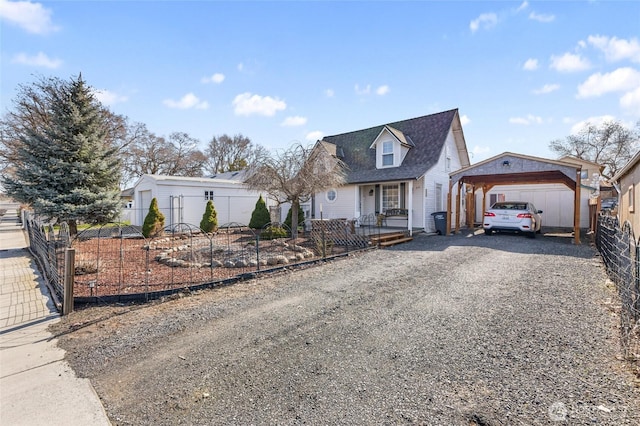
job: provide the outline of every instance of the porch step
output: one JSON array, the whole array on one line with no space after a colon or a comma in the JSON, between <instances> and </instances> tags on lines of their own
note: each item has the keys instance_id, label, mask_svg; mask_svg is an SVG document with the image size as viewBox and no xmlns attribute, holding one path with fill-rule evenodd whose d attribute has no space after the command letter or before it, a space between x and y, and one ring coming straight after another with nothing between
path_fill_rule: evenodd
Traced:
<instances>
[{"instance_id":1,"label":"porch step","mask_svg":"<svg viewBox=\"0 0 640 426\"><path fill-rule=\"evenodd\" d=\"M395 239L382 242L378 243L380 247L387 247L398 244L411 241L414 239L411 237L405 237L403 238Z\"/></svg>"},{"instance_id":2,"label":"porch step","mask_svg":"<svg viewBox=\"0 0 640 426\"><path fill-rule=\"evenodd\" d=\"M410 241L414 239L403 232L397 232L395 233L383 234L379 236L372 236L371 241L372 245L378 245L382 247L386 247Z\"/></svg>"}]
</instances>

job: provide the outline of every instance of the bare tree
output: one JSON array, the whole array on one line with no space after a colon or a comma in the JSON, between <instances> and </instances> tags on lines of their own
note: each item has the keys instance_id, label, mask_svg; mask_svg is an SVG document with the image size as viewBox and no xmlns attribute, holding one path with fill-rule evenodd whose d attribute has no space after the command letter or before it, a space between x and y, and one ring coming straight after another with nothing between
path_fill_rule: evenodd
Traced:
<instances>
[{"instance_id":1,"label":"bare tree","mask_svg":"<svg viewBox=\"0 0 640 426\"><path fill-rule=\"evenodd\" d=\"M247 168L249 164L255 163L259 159L268 155L268 151L260 145L253 144L250 139L240 134L235 135L231 137L225 134L218 137L213 137L209 143L205 152L207 157L207 163L205 167L206 172L210 174L214 174L241 170Z\"/></svg>"},{"instance_id":2,"label":"bare tree","mask_svg":"<svg viewBox=\"0 0 640 426\"><path fill-rule=\"evenodd\" d=\"M604 176L610 178L616 174L635 154L640 146L640 120L636 125L636 129L628 129L617 121L606 121L598 127L590 123L585 124L578 134L568 136L563 140L554 140L549 144L549 148L560 156L570 155L585 160L591 161L605 166Z\"/></svg>"},{"instance_id":3,"label":"bare tree","mask_svg":"<svg viewBox=\"0 0 640 426\"><path fill-rule=\"evenodd\" d=\"M147 130L146 126L141 125L137 129L137 134L135 139L128 147L125 153L125 167L126 181L130 182L144 174L161 174L179 176L202 176L202 172L206 159L203 153L197 149L198 141L185 133L177 132L172 133L169 138L159 137Z\"/></svg>"},{"instance_id":4,"label":"bare tree","mask_svg":"<svg viewBox=\"0 0 640 426\"><path fill-rule=\"evenodd\" d=\"M330 154L320 142L313 147L305 147L300 144L295 144L285 151L277 153L274 157L264 157L251 166L245 184L250 188L266 192L273 199L280 203L290 202L292 211L292 231L294 238L297 237L298 217L297 213L301 202L307 201L313 194L334 187L343 185L346 181L346 166L341 160Z\"/></svg>"}]
</instances>

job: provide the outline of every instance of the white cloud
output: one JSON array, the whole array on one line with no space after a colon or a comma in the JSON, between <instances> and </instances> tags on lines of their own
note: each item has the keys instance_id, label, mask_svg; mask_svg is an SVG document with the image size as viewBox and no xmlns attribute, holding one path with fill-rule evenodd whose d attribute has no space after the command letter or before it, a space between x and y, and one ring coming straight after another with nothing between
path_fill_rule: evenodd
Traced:
<instances>
[{"instance_id":1,"label":"white cloud","mask_svg":"<svg viewBox=\"0 0 640 426\"><path fill-rule=\"evenodd\" d=\"M475 145L477 146L474 146L470 153L472 158L476 161L480 161L486 159L484 158L489 158L489 154L491 154L491 148L487 146L481 146Z\"/></svg>"},{"instance_id":2,"label":"white cloud","mask_svg":"<svg viewBox=\"0 0 640 426\"><path fill-rule=\"evenodd\" d=\"M484 13L474 20L471 21L469 25L471 31L475 32L481 28L486 30L494 27L497 25L498 19L497 15L494 13Z\"/></svg>"},{"instance_id":3,"label":"white cloud","mask_svg":"<svg viewBox=\"0 0 640 426\"><path fill-rule=\"evenodd\" d=\"M628 59L634 62L640 62L640 43L637 38L634 38L627 40L614 37L602 36L599 35L595 36L588 36L588 42L594 47L604 52L606 60L612 62Z\"/></svg>"},{"instance_id":4,"label":"white cloud","mask_svg":"<svg viewBox=\"0 0 640 426\"><path fill-rule=\"evenodd\" d=\"M324 92L325 96L329 98L331 98L335 96L335 93L333 89L326 89Z\"/></svg>"},{"instance_id":5,"label":"white cloud","mask_svg":"<svg viewBox=\"0 0 640 426\"><path fill-rule=\"evenodd\" d=\"M236 115L243 115L247 116L256 114L266 116L274 116L277 111L284 110L286 109L286 103L280 99L267 96L254 95L248 91L244 93L236 96L232 103L234 106L234 111Z\"/></svg>"},{"instance_id":6,"label":"white cloud","mask_svg":"<svg viewBox=\"0 0 640 426\"><path fill-rule=\"evenodd\" d=\"M471 122L467 115L462 115L460 118L461 123L464 127L465 126Z\"/></svg>"},{"instance_id":7,"label":"white cloud","mask_svg":"<svg viewBox=\"0 0 640 426\"><path fill-rule=\"evenodd\" d=\"M622 109L628 112L628 113L637 117L640 116L640 86L636 88L636 89L626 93L620 100L620 105Z\"/></svg>"},{"instance_id":8,"label":"white cloud","mask_svg":"<svg viewBox=\"0 0 640 426\"><path fill-rule=\"evenodd\" d=\"M42 67L53 69L56 69L62 65L63 61L59 59L52 59L48 57L45 53L41 52L34 56L30 56L25 53L20 53L14 56L11 61L13 63L31 66Z\"/></svg>"},{"instance_id":9,"label":"white cloud","mask_svg":"<svg viewBox=\"0 0 640 426\"><path fill-rule=\"evenodd\" d=\"M354 88L355 92L359 95L366 95L370 94L371 90L371 85L368 85L362 88L360 88L359 84L356 84Z\"/></svg>"},{"instance_id":10,"label":"white cloud","mask_svg":"<svg viewBox=\"0 0 640 426\"><path fill-rule=\"evenodd\" d=\"M603 123L607 122L616 121L616 118L610 115L604 115L600 116L590 117L584 120L575 123L571 128L571 134L577 134L581 132L587 124L593 125L599 128Z\"/></svg>"},{"instance_id":11,"label":"white cloud","mask_svg":"<svg viewBox=\"0 0 640 426\"><path fill-rule=\"evenodd\" d=\"M243 63L239 63L237 66L237 70L240 72L243 72L245 68L244 64Z\"/></svg>"},{"instance_id":12,"label":"white cloud","mask_svg":"<svg viewBox=\"0 0 640 426\"><path fill-rule=\"evenodd\" d=\"M170 108L183 109L189 109L193 108L198 109L207 109L209 106L206 101L200 101L200 99L192 93L185 94L180 100L176 101L171 99L167 99L163 101L164 105Z\"/></svg>"},{"instance_id":13,"label":"white cloud","mask_svg":"<svg viewBox=\"0 0 640 426\"><path fill-rule=\"evenodd\" d=\"M516 10L516 13L521 11L527 9L529 5L528 1L524 1Z\"/></svg>"},{"instance_id":14,"label":"white cloud","mask_svg":"<svg viewBox=\"0 0 640 426\"><path fill-rule=\"evenodd\" d=\"M376 89L376 94L382 96L383 96L390 92L390 89L388 85L382 85Z\"/></svg>"},{"instance_id":15,"label":"white cloud","mask_svg":"<svg viewBox=\"0 0 640 426\"><path fill-rule=\"evenodd\" d=\"M201 79L202 83L212 83L219 84L223 82L225 78L225 75L221 73L216 73L210 76L204 77Z\"/></svg>"},{"instance_id":16,"label":"white cloud","mask_svg":"<svg viewBox=\"0 0 640 426\"><path fill-rule=\"evenodd\" d=\"M95 98L106 106L110 106L115 104L124 102L128 101L128 97L123 95L119 95L119 94L102 89L98 89L94 91Z\"/></svg>"},{"instance_id":17,"label":"white cloud","mask_svg":"<svg viewBox=\"0 0 640 426\"><path fill-rule=\"evenodd\" d=\"M285 118L285 119L281 124L281 126L286 127L292 127L305 125L307 123L307 119L306 117L296 116L292 116Z\"/></svg>"},{"instance_id":18,"label":"white cloud","mask_svg":"<svg viewBox=\"0 0 640 426\"><path fill-rule=\"evenodd\" d=\"M41 3L33 3L29 1L18 1L12 2L5 0L0 0L0 18L17 25L30 33L37 34L47 34L58 30L59 28L52 23L51 18L52 13L50 9L45 9Z\"/></svg>"},{"instance_id":19,"label":"white cloud","mask_svg":"<svg viewBox=\"0 0 640 426\"><path fill-rule=\"evenodd\" d=\"M590 68L591 66L590 62L586 59L581 57L580 55L570 53L566 53L561 56L551 56L551 61L550 68L554 69L561 72L573 72L586 70Z\"/></svg>"},{"instance_id":20,"label":"white cloud","mask_svg":"<svg viewBox=\"0 0 640 426\"><path fill-rule=\"evenodd\" d=\"M614 92L634 90L640 86L640 71L627 67L616 69L616 70L610 73L597 73L590 76L585 82L578 86L578 92L576 96L578 98L596 97L607 93Z\"/></svg>"},{"instance_id":21,"label":"white cloud","mask_svg":"<svg viewBox=\"0 0 640 426\"><path fill-rule=\"evenodd\" d=\"M559 89L561 85L555 84L545 84L545 85L538 89L533 90L534 95L535 94L545 94L550 93Z\"/></svg>"},{"instance_id":22,"label":"white cloud","mask_svg":"<svg viewBox=\"0 0 640 426\"><path fill-rule=\"evenodd\" d=\"M523 68L524 70L531 71L537 70L539 66L538 60L533 58L530 58L524 63Z\"/></svg>"},{"instance_id":23,"label":"white cloud","mask_svg":"<svg viewBox=\"0 0 640 426\"><path fill-rule=\"evenodd\" d=\"M532 11L529 15L529 19L537 21L543 23L547 23L551 22L555 20L555 16L554 15L544 14L540 14L533 12Z\"/></svg>"},{"instance_id":24,"label":"white cloud","mask_svg":"<svg viewBox=\"0 0 640 426\"><path fill-rule=\"evenodd\" d=\"M524 125L537 124L541 124L543 123L543 119L541 117L532 115L533 114L529 114L525 117L514 117L509 119L509 123L514 124Z\"/></svg>"},{"instance_id":25,"label":"white cloud","mask_svg":"<svg viewBox=\"0 0 640 426\"><path fill-rule=\"evenodd\" d=\"M309 132L306 136L305 139L311 141L315 141L322 140L324 133L321 131L311 131L313 132Z\"/></svg>"}]
</instances>

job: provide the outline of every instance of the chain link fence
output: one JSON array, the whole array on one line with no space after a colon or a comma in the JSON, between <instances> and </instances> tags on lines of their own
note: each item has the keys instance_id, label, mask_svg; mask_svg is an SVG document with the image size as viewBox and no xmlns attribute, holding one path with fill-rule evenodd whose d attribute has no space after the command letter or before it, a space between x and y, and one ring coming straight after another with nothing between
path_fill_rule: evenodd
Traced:
<instances>
[{"instance_id":1,"label":"chain link fence","mask_svg":"<svg viewBox=\"0 0 640 426\"><path fill-rule=\"evenodd\" d=\"M164 228L163 233L152 238L144 238L140 227L117 223L111 223L82 230L72 238L65 223L59 227L41 223L33 217L28 217L26 225L30 248L39 263L47 281L59 300L64 299L65 250L74 250L73 273L73 298L76 304L146 301L182 291L190 291L227 284L263 273L325 260L372 247L370 237L381 234L380 227L358 223L354 220L335 219L329 220L310 220L294 234L286 225L278 223L267 224L263 229L255 230L238 223L225 224L213 233L205 233L197 226L186 223L175 224Z\"/></svg>"},{"instance_id":2,"label":"chain link fence","mask_svg":"<svg viewBox=\"0 0 640 426\"><path fill-rule=\"evenodd\" d=\"M624 357L640 370L640 242L635 238L630 222L625 222L621 227L616 216L600 215L597 222L596 245L601 255L609 277L616 286L621 301L620 318L620 323L622 346Z\"/></svg>"}]
</instances>

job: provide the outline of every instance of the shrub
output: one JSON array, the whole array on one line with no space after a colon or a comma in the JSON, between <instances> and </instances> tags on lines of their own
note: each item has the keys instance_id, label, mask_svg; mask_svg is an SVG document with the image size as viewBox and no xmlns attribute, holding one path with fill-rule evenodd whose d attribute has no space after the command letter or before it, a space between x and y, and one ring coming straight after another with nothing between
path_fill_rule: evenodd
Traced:
<instances>
[{"instance_id":1,"label":"shrub","mask_svg":"<svg viewBox=\"0 0 640 426\"><path fill-rule=\"evenodd\" d=\"M260 194L259 200L257 201L249 223L249 227L255 229L260 229L267 225L270 221L270 215L265 202Z\"/></svg>"},{"instance_id":2,"label":"shrub","mask_svg":"<svg viewBox=\"0 0 640 426\"><path fill-rule=\"evenodd\" d=\"M217 213L214 206L212 201L208 200L206 205L205 212L200 223L200 228L205 232L209 233L217 231L218 228Z\"/></svg>"},{"instance_id":3,"label":"shrub","mask_svg":"<svg viewBox=\"0 0 640 426\"><path fill-rule=\"evenodd\" d=\"M163 233L164 223L165 217L160 211L158 207L157 199L154 197L151 202L148 214L146 215L142 229L143 236L146 238L159 236Z\"/></svg>"},{"instance_id":4,"label":"shrub","mask_svg":"<svg viewBox=\"0 0 640 426\"><path fill-rule=\"evenodd\" d=\"M263 230L260 235L261 239L267 240L281 238L287 238L288 234L287 230L282 227L278 226L269 226Z\"/></svg>"},{"instance_id":5,"label":"shrub","mask_svg":"<svg viewBox=\"0 0 640 426\"><path fill-rule=\"evenodd\" d=\"M303 226L304 224L305 218L304 211L303 211L301 206L298 206L298 223L297 221L298 226ZM292 228L292 208L290 208L288 212L284 223L288 228Z\"/></svg>"}]
</instances>

